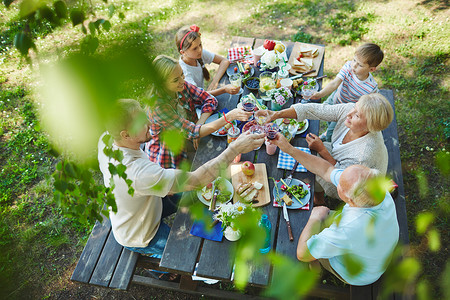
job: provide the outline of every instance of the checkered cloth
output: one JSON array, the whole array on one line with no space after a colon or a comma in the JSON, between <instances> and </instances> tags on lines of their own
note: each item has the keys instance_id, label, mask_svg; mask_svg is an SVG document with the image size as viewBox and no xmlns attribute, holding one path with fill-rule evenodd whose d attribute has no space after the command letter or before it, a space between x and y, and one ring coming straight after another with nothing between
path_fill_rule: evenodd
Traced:
<instances>
[{"instance_id":1,"label":"checkered cloth","mask_svg":"<svg viewBox=\"0 0 450 300\"><path fill-rule=\"evenodd\" d=\"M250 46L245 46L243 47L229 48L228 51L228 59L230 62L234 62L239 61L243 63L247 63L252 64L253 62L253 52Z\"/></svg>"},{"instance_id":2,"label":"checkered cloth","mask_svg":"<svg viewBox=\"0 0 450 300\"><path fill-rule=\"evenodd\" d=\"M295 159L288 154L284 152L280 149L279 153L278 162L277 168L281 169L292 170L292 167L293 169L295 163ZM305 168L300 164L298 164L298 168L297 166L296 172L307 172L306 168ZM309 148L298 147L294 147L301 150L307 153L311 154L311 152Z\"/></svg>"},{"instance_id":3,"label":"checkered cloth","mask_svg":"<svg viewBox=\"0 0 450 300\"><path fill-rule=\"evenodd\" d=\"M295 208L297 209L304 210L309 210L310 208L310 206L309 201L307 204L299 208ZM282 202L280 203L274 199L273 204L274 207L282 207ZM305 183L309 188L310 188L310 184ZM313 197L312 195L310 199ZM279 182L279 180L276 181Z\"/></svg>"}]
</instances>

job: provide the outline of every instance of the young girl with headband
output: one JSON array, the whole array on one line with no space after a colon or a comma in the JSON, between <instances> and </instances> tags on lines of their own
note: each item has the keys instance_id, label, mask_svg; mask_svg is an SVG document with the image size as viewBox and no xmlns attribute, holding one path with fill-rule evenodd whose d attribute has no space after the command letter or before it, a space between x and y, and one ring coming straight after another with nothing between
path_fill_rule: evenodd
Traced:
<instances>
[{"instance_id":1,"label":"young girl with headband","mask_svg":"<svg viewBox=\"0 0 450 300\"><path fill-rule=\"evenodd\" d=\"M183 159L187 159L187 153L183 150L179 155L174 155L161 139L160 136L164 130L172 130L181 131L186 138L192 141L195 149L197 148L199 138L210 134L219 129L226 124L224 116L216 120L207 124L197 124L198 118L196 113L195 106L201 106L202 115L209 116L217 107L217 100L207 92L185 81L182 69L177 60L173 58L163 55L159 55L154 59L153 64L158 74L162 84L155 84L150 91L151 96L157 96L154 105L149 109L150 131L152 139L146 143L145 150L150 160L161 165L164 168L177 168ZM226 113L226 119L230 121L237 120L245 121L253 114L237 108Z\"/></svg>"},{"instance_id":2,"label":"young girl with headband","mask_svg":"<svg viewBox=\"0 0 450 300\"><path fill-rule=\"evenodd\" d=\"M183 70L185 76L185 80L199 87L204 88L204 79L209 80L210 76L209 71L206 69L205 64L215 63L220 65L217 71L207 90L210 94L216 96L225 93L234 94L238 93L240 89L229 84L219 88L216 88L219 81L222 76L226 71L230 63L226 58L203 49L198 25L191 25L193 26L180 28L175 36L175 40L178 51L181 55L179 61L179 63Z\"/></svg>"}]
</instances>

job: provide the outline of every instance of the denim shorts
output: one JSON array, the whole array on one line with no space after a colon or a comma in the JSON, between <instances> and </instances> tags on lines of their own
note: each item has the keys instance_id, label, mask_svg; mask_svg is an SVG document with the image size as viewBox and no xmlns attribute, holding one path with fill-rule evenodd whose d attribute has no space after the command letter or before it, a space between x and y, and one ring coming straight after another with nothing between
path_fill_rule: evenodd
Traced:
<instances>
[{"instance_id":1,"label":"denim shorts","mask_svg":"<svg viewBox=\"0 0 450 300\"><path fill-rule=\"evenodd\" d=\"M158 230L153 238L146 247L124 247L131 251L136 252L153 257L157 258L161 258L170 232L170 227L163 222L161 222Z\"/></svg>"}]
</instances>

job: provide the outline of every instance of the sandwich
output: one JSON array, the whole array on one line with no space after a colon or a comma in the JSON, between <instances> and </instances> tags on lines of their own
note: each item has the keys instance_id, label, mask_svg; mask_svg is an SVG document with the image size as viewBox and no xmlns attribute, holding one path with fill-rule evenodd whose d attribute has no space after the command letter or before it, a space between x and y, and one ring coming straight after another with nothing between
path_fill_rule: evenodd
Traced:
<instances>
[{"instance_id":1,"label":"sandwich","mask_svg":"<svg viewBox=\"0 0 450 300\"><path fill-rule=\"evenodd\" d=\"M246 202L251 202L256 201L257 198L259 194L259 190L264 186L261 183L257 182L253 183L242 183L238 186L237 191L238 194L241 199Z\"/></svg>"}]
</instances>

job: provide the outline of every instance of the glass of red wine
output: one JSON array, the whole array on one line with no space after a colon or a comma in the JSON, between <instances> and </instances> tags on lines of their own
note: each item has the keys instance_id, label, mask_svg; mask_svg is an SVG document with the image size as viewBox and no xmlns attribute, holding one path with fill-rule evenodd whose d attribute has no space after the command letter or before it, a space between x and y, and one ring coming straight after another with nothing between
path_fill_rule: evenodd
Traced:
<instances>
[{"instance_id":1,"label":"glass of red wine","mask_svg":"<svg viewBox=\"0 0 450 300\"><path fill-rule=\"evenodd\" d=\"M249 97L246 97L242 102L242 106L245 111L248 112L253 112L256 106L255 100Z\"/></svg>"},{"instance_id":2,"label":"glass of red wine","mask_svg":"<svg viewBox=\"0 0 450 300\"><path fill-rule=\"evenodd\" d=\"M264 128L264 129L266 136L269 140L273 140L278 132L279 132L279 127L277 124L273 123L267 123Z\"/></svg>"}]
</instances>

